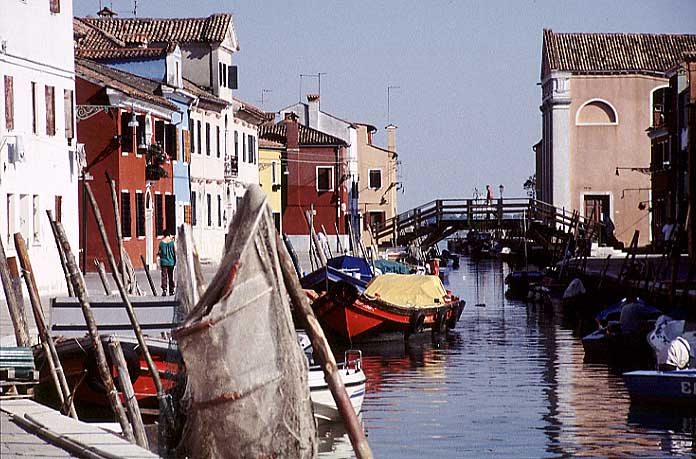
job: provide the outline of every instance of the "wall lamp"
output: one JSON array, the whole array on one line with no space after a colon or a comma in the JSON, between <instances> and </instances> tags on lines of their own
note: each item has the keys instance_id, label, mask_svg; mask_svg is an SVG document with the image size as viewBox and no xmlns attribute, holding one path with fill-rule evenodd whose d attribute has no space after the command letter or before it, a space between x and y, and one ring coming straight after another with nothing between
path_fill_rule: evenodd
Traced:
<instances>
[{"instance_id":1,"label":"wall lamp","mask_svg":"<svg viewBox=\"0 0 696 459\"><path fill-rule=\"evenodd\" d=\"M638 172L643 174L650 175L650 168L648 167L621 167L617 166L615 170L615 175L618 176L620 175L619 171L622 170L626 170Z\"/></svg>"}]
</instances>

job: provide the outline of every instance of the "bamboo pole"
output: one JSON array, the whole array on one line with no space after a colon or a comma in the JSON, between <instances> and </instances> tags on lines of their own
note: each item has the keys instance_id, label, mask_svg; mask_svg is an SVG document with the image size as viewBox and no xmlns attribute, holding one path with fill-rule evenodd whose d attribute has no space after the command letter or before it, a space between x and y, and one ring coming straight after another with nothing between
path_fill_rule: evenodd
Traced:
<instances>
[{"instance_id":1,"label":"bamboo pole","mask_svg":"<svg viewBox=\"0 0 696 459\"><path fill-rule=\"evenodd\" d=\"M107 396L116 417L121 427L123 434L128 441L134 442L133 431L128 421L122 404L112 378L110 367L107 362L103 346L87 295L84 279L78 268L73 254L61 223L56 221L57 235L66 258L66 262L74 289L82 310L95 354L99 374L106 389Z\"/></svg>"},{"instance_id":2,"label":"bamboo pole","mask_svg":"<svg viewBox=\"0 0 696 459\"><path fill-rule=\"evenodd\" d=\"M13 326L17 346L22 347L30 347L30 340L28 334L26 320L23 308L20 308L13 285L2 239L0 236L0 274L10 316Z\"/></svg>"},{"instance_id":3,"label":"bamboo pole","mask_svg":"<svg viewBox=\"0 0 696 459\"><path fill-rule=\"evenodd\" d=\"M334 221L334 228L336 233L337 243L337 250L342 256L344 253L344 251L340 237L337 224Z\"/></svg>"},{"instance_id":4,"label":"bamboo pole","mask_svg":"<svg viewBox=\"0 0 696 459\"><path fill-rule=\"evenodd\" d=\"M111 295L111 290L106 274L104 266L99 260L95 258L94 263L96 267L102 284L106 295Z\"/></svg>"},{"instance_id":5,"label":"bamboo pole","mask_svg":"<svg viewBox=\"0 0 696 459\"><path fill-rule=\"evenodd\" d=\"M143 255L141 253L140 257L147 279L153 295L157 296L156 288L150 273L149 266L146 262L146 261Z\"/></svg>"},{"instance_id":6,"label":"bamboo pole","mask_svg":"<svg viewBox=\"0 0 696 459\"><path fill-rule=\"evenodd\" d=\"M85 183L85 190L96 220L99 231L112 272L112 275L122 299L128 316L139 344L144 359L154 382L160 403L163 403L165 394L159 375L159 373L153 361L146 343L143 336L142 331L136 316L122 280L117 271L115 259L107 238L106 232L99 208L90 186L87 182Z\"/></svg>"},{"instance_id":7,"label":"bamboo pole","mask_svg":"<svg viewBox=\"0 0 696 459\"><path fill-rule=\"evenodd\" d=\"M68 294L70 297L74 297L74 291L71 284L67 267L64 252L60 249L57 237L55 226L55 221L53 216L53 212L49 209L47 209L46 212L48 216L49 223L57 245L57 249L59 256L60 261L65 277ZM86 250L86 247L83 247L83 250Z\"/></svg>"},{"instance_id":8,"label":"bamboo pole","mask_svg":"<svg viewBox=\"0 0 696 459\"><path fill-rule=\"evenodd\" d=\"M319 241L316 232L314 231L313 218L312 211L305 211L305 214L309 228L310 236L316 250L319 260L321 266L318 267L323 267L327 265L327 260Z\"/></svg>"},{"instance_id":9,"label":"bamboo pole","mask_svg":"<svg viewBox=\"0 0 696 459\"><path fill-rule=\"evenodd\" d=\"M10 276L19 312L20 312L20 319L23 323L23 328L26 332L28 337L28 328L26 320L26 309L22 289L22 277L18 266L16 257L10 257L6 259L9 268Z\"/></svg>"},{"instance_id":10,"label":"bamboo pole","mask_svg":"<svg viewBox=\"0 0 696 459\"><path fill-rule=\"evenodd\" d=\"M71 399L70 401L70 391L55 345L46 325L43 310L37 288L32 266L24 240L21 233L15 233L14 236L15 247L23 273L35 321L41 341L48 345L50 352L46 354L46 358L53 361L53 365L56 371L56 378L59 383L55 389L62 404L68 401L69 413L71 417L77 419L77 415Z\"/></svg>"},{"instance_id":11,"label":"bamboo pole","mask_svg":"<svg viewBox=\"0 0 696 459\"><path fill-rule=\"evenodd\" d=\"M333 259L333 255L330 247L330 243L328 241L328 234L323 224L321 226L323 234L324 234L327 239L327 248L329 253L329 257Z\"/></svg>"},{"instance_id":12,"label":"bamboo pole","mask_svg":"<svg viewBox=\"0 0 696 459\"><path fill-rule=\"evenodd\" d=\"M119 254L119 258L122 280L125 285L127 281L126 270L126 265L123 258L124 254L123 238L121 228L121 222L118 199L115 182L105 170L105 176L110 188L111 194L112 205L114 213L114 217L116 236Z\"/></svg>"},{"instance_id":13,"label":"bamboo pole","mask_svg":"<svg viewBox=\"0 0 696 459\"><path fill-rule=\"evenodd\" d=\"M277 236L278 253L284 281L293 304L300 315L305 320L306 330L312 343L313 348L325 374L325 379L333 396L343 420L354 450L358 459L365 459L374 457L366 438L364 432L348 396L341 378L337 370L337 364L322 329L313 312L296 276L291 259L281 239Z\"/></svg>"},{"instance_id":14,"label":"bamboo pole","mask_svg":"<svg viewBox=\"0 0 696 459\"><path fill-rule=\"evenodd\" d=\"M109 352L112 357L112 361L116 369L118 378L118 382L126 404L128 417L133 428L136 443L145 449L149 449L148 442L140 410L131 381L129 372L120 343L116 337L110 337L108 344Z\"/></svg>"},{"instance_id":15,"label":"bamboo pole","mask_svg":"<svg viewBox=\"0 0 696 459\"><path fill-rule=\"evenodd\" d=\"M58 396L61 406L61 413L65 413L66 403L66 399L61 388L61 384L58 376L58 372L53 359L51 356L51 351L48 344L45 340L41 345L45 355L47 356L46 361L49 367L49 372ZM68 396L67 401L72 399Z\"/></svg>"}]
</instances>

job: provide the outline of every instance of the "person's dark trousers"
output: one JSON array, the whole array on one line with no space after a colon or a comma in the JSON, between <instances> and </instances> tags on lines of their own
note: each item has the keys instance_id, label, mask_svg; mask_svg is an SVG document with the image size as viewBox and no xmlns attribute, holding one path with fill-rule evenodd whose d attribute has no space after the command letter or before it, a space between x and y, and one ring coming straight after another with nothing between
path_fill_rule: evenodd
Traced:
<instances>
[{"instance_id":1,"label":"person's dark trousers","mask_svg":"<svg viewBox=\"0 0 696 459\"><path fill-rule=\"evenodd\" d=\"M161 266L161 282L162 294L165 295L167 294L167 284L169 289L169 294L174 294L174 289L175 287L173 275L174 266Z\"/></svg>"}]
</instances>

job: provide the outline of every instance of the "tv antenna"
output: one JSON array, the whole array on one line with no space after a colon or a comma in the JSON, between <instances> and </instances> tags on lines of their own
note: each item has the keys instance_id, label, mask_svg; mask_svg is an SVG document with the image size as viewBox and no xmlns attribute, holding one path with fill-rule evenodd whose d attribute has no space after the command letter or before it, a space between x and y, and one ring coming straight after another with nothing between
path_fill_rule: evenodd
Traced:
<instances>
[{"instance_id":1,"label":"tv antenna","mask_svg":"<svg viewBox=\"0 0 696 459\"><path fill-rule=\"evenodd\" d=\"M327 75L327 73L325 72L319 72L316 74L300 74L300 101L302 101L302 78L306 77L317 78L318 82L318 88L319 102L318 107L320 110L321 106L321 76L323 75Z\"/></svg>"},{"instance_id":2,"label":"tv antenna","mask_svg":"<svg viewBox=\"0 0 696 459\"><path fill-rule=\"evenodd\" d=\"M270 89L262 89L261 92L261 97L259 101L261 103L261 107L264 108L265 96L265 94L270 93L273 91Z\"/></svg>"},{"instance_id":3,"label":"tv antenna","mask_svg":"<svg viewBox=\"0 0 696 459\"><path fill-rule=\"evenodd\" d=\"M391 124L390 115L390 104L391 90L394 89L400 89L400 87L398 86L389 85L387 88L388 97L387 98L388 119L388 124Z\"/></svg>"}]
</instances>

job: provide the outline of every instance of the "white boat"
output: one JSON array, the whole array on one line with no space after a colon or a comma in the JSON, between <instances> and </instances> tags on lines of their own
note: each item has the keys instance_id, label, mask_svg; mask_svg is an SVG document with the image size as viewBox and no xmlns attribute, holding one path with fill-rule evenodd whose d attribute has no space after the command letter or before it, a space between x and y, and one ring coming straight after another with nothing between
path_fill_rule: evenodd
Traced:
<instances>
[{"instance_id":1,"label":"white boat","mask_svg":"<svg viewBox=\"0 0 696 459\"><path fill-rule=\"evenodd\" d=\"M339 421L341 417L329 387L324 378L324 373L320 365L315 364L312 346L308 336L303 331L297 331L298 341L309 361L309 377L310 395L315 419L332 422ZM362 353L358 350L346 350L344 356L344 362L338 363L338 370L346 389L348 395L356 414L360 414L365 394L366 378L362 368Z\"/></svg>"}]
</instances>

